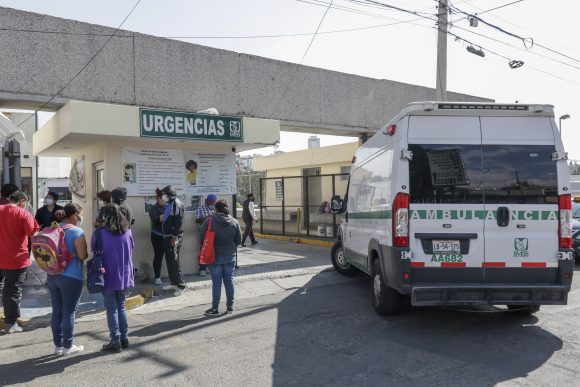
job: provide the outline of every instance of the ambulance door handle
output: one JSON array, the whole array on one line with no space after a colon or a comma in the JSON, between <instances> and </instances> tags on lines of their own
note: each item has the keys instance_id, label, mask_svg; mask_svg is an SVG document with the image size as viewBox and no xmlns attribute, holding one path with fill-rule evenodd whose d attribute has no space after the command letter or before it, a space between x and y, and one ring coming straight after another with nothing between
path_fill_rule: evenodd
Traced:
<instances>
[{"instance_id":1,"label":"ambulance door handle","mask_svg":"<svg viewBox=\"0 0 580 387\"><path fill-rule=\"evenodd\" d=\"M496 221L497 219L497 225L500 227L507 227L509 224L509 209L506 207L498 207L497 212Z\"/></svg>"}]
</instances>

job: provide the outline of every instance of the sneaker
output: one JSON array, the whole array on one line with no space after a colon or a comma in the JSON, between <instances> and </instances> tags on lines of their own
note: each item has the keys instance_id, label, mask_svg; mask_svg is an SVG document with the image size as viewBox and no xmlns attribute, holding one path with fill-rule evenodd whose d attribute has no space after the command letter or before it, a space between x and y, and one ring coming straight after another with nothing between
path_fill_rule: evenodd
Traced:
<instances>
[{"instance_id":1,"label":"sneaker","mask_svg":"<svg viewBox=\"0 0 580 387\"><path fill-rule=\"evenodd\" d=\"M129 340L127 339L121 339L121 345L122 349L128 349L129 347Z\"/></svg>"},{"instance_id":2,"label":"sneaker","mask_svg":"<svg viewBox=\"0 0 580 387\"><path fill-rule=\"evenodd\" d=\"M5 328L5 332L6 334L19 333L23 331L23 328L16 323L15 323L11 325L10 325Z\"/></svg>"},{"instance_id":3,"label":"sneaker","mask_svg":"<svg viewBox=\"0 0 580 387\"><path fill-rule=\"evenodd\" d=\"M82 352L84 350L84 346L80 345L72 345L71 348L64 348L62 354L65 356L73 354Z\"/></svg>"},{"instance_id":4,"label":"sneaker","mask_svg":"<svg viewBox=\"0 0 580 387\"><path fill-rule=\"evenodd\" d=\"M154 283L156 285L161 285L163 284L160 278L155 278Z\"/></svg>"},{"instance_id":5,"label":"sneaker","mask_svg":"<svg viewBox=\"0 0 580 387\"><path fill-rule=\"evenodd\" d=\"M246 245L247 244L243 243L242 242L241 247L246 247Z\"/></svg>"},{"instance_id":6,"label":"sneaker","mask_svg":"<svg viewBox=\"0 0 580 387\"><path fill-rule=\"evenodd\" d=\"M111 342L102 346L101 351L104 351L116 353L120 353L122 350L122 346L120 342L116 343Z\"/></svg>"},{"instance_id":7,"label":"sneaker","mask_svg":"<svg viewBox=\"0 0 580 387\"><path fill-rule=\"evenodd\" d=\"M163 287L163 290L166 291L173 291L177 289L177 286L173 285L170 285Z\"/></svg>"},{"instance_id":8,"label":"sneaker","mask_svg":"<svg viewBox=\"0 0 580 387\"><path fill-rule=\"evenodd\" d=\"M225 313L229 314L233 313L233 307L227 307L227 312Z\"/></svg>"},{"instance_id":9,"label":"sneaker","mask_svg":"<svg viewBox=\"0 0 580 387\"><path fill-rule=\"evenodd\" d=\"M219 315L219 311L211 308L205 311L204 314L208 316L215 316Z\"/></svg>"},{"instance_id":10,"label":"sneaker","mask_svg":"<svg viewBox=\"0 0 580 387\"><path fill-rule=\"evenodd\" d=\"M175 286L180 290L184 290L186 289L186 285L184 284L179 284Z\"/></svg>"},{"instance_id":11,"label":"sneaker","mask_svg":"<svg viewBox=\"0 0 580 387\"><path fill-rule=\"evenodd\" d=\"M207 275L207 271L205 270L200 270L199 275L201 276L205 276Z\"/></svg>"},{"instance_id":12,"label":"sneaker","mask_svg":"<svg viewBox=\"0 0 580 387\"><path fill-rule=\"evenodd\" d=\"M55 346L53 354L58 356L63 355L64 348L63 347Z\"/></svg>"},{"instance_id":13,"label":"sneaker","mask_svg":"<svg viewBox=\"0 0 580 387\"><path fill-rule=\"evenodd\" d=\"M258 241L252 241L251 244L254 245L258 244Z\"/></svg>"}]
</instances>

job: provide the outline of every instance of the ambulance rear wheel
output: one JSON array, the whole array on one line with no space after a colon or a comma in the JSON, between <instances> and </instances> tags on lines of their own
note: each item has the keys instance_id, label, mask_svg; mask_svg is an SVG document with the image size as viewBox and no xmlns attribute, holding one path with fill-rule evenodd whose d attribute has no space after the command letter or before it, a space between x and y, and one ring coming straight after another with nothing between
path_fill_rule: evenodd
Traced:
<instances>
[{"instance_id":1,"label":"ambulance rear wheel","mask_svg":"<svg viewBox=\"0 0 580 387\"><path fill-rule=\"evenodd\" d=\"M509 310L522 315L531 315L539 311L541 306L537 305L524 306L518 305L507 305L507 306Z\"/></svg>"},{"instance_id":2,"label":"ambulance rear wheel","mask_svg":"<svg viewBox=\"0 0 580 387\"><path fill-rule=\"evenodd\" d=\"M344 254L343 250L342 241L338 240L333 246L331 252L331 258L332 264L336 271L344 275L349 276L353 276L356 272L356 268L348 263Z\"/></svg>"},{"instance_id":3,"label":"ambulance rear wheel","mask_svg":"<svg viewBox=\"0 0 580 387\"><path fill-rule=\"evenodd\" d=\"M373 288L373 303L377 313L384 316L396 314L398 311L400 295L397 291L387 286L384 280L379 261L375 260L373 264L372 278Z\"/></svg>"}]
</instances>

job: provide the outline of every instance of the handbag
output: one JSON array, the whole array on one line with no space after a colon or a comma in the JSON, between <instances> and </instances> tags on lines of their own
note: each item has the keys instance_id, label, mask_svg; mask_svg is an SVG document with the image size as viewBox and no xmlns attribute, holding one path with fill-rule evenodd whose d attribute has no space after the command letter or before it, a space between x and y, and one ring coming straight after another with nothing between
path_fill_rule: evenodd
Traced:
<instances>
[{"instance_id":1,"label":"handbag","mask_svg":"<svg viewBox=\"0 0 580 387\"><path fill-rule=\"evenodd\" d=\"M102 232L102 228L99 227L95 230L96 238L95 248L93 252L93 257L87 264L87 289L90 294L98 293L104 291L105 282L104 277L105 269L103 263L103 255Z\"/></svg>"},{"instance_id":2,"label":"handbag","mask_svg":"<svg viewBox=\"0 0 580 387\"><path fill-rule=\"evenodd\" d=\"M200 250L199 259L200 264L205 265L212 265L215 261L215 250L214 246L215 238L215 232L211 228L212 217L210 217L208 221L208 229L207 229L204 237L203 244Z\"/></svg>"}]
</instances>

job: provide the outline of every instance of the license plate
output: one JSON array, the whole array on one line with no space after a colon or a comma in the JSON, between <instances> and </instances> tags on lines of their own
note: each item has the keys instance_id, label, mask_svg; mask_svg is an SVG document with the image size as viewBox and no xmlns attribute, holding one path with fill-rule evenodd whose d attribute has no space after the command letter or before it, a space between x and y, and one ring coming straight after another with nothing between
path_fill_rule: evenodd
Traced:
<instances>
[{"instance_id":1,"label":"license plate","mask_svg":"<svg viewBox=\"0 0 580 387\"><path fill-rule=\"evenodd\" d=\"M460 253L460 244L459 240L433 240L432 243L433 249L433 253Z\"/></svg>"}]
</instances>

